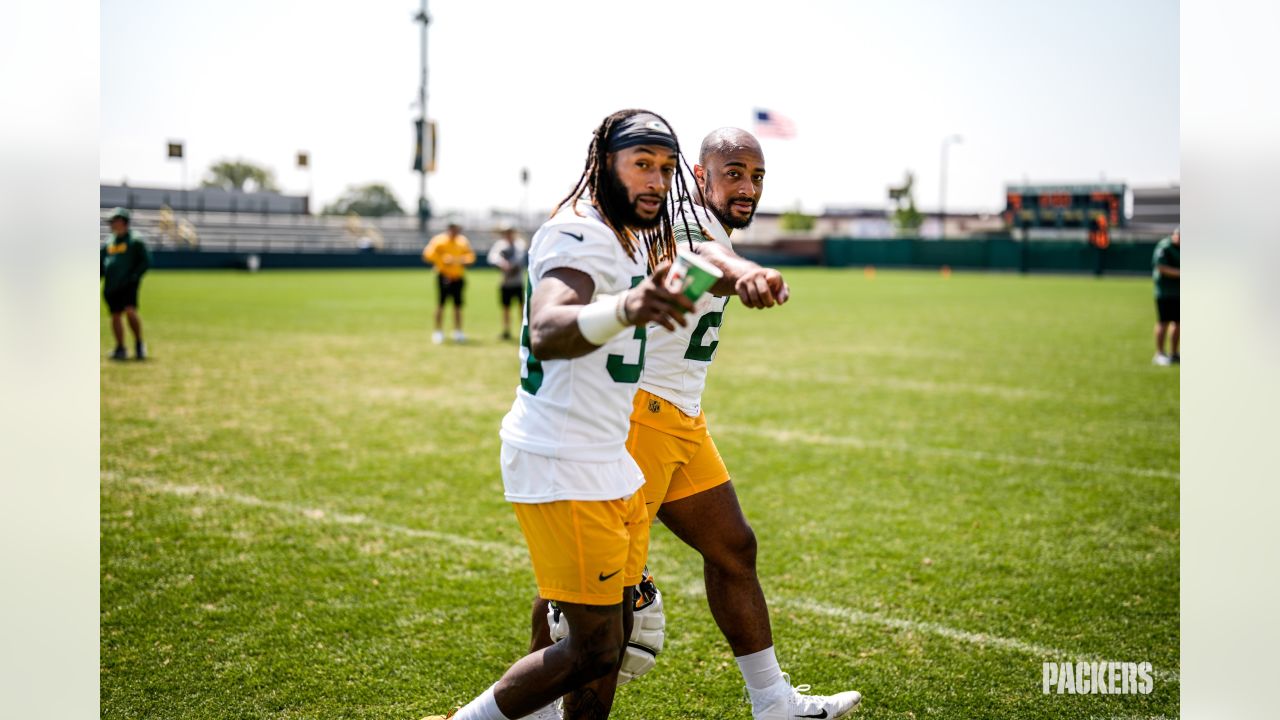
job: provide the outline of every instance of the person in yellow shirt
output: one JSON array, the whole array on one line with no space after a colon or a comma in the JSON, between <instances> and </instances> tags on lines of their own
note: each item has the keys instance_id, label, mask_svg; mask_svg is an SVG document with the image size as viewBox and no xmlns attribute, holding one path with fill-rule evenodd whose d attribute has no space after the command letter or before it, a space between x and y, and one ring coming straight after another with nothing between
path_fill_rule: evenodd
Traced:
<instances>
[{"instance_id":1,"label":"person in yellow shirt","mask_svg":"<svg viewBox=\"0 0 1280 720\"><path fill-rule=\"evenodd\" d=\"M432 337L434 344L441 344L444 339L442 324L444 307L447 300L452 299L454 307L454 328L453 338L455 342L465 342L462 326L463 293L465 285L465 266L475 263L476 257L467 238L460 233L460 226L452 221L444 232L433 237L423 251L423 262L433 264L438 274L438 302L435 314L435 329Z\"/></svg>"}]
</instances>

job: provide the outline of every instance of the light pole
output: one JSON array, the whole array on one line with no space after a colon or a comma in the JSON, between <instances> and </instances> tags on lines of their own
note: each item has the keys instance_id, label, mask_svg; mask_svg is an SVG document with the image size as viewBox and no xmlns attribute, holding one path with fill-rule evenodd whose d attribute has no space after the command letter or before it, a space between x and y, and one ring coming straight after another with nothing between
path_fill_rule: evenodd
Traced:
<instances>
[{"instance_id":1,"label":"light pole","mask_svg":"<svg viewBox=\"0 0 1280 720\"><path fill-rule=\"evenodd\" d=\"M420 130L419 137L422 155L420 171L420 191L418 208L420 231L425 242L427 231L427 221L430 215L426 189L426 176L430 161L425 157L427 152L432 151L433 144L427 134L431 132L427 112L427 35L430 18L427 11L427 0L422 0L420 12L414 17L414 21L421 23L421 75L419 93Z\"/></svg>"},{"instance_id":2,"label":"light pole","mask_svg":"<svg viewBox=\"0 0 1280 720\"><path fill-rule=\"evenodd\" d=\"M952 134L943 139L941 147L940 192L939 214L940 226L940 239L945 240L946 236L946 193L948 148L953 143L959 144L963 142L963 138L958 134Z\"/></svg>"},{"instance_id":3,"label":"light pole","mask_svg":"<svg viewBox=\"0 0 1280 720\"><path fill-rule=\"evenodd\" d=\"M521 199L519 224L522 233L526 231L527 218L528 190L530 178L530 172L526 166L521 169L520 177L522 185L522 195Z\"/></svg>"},{"instance_id":4,"label":"light pole","mask_svg":"<svg viewBox=\"0 0 1280 720\"><path fill-rule=\"evenodd\" d=\"M306 208L308 216L313 214L312 204L313 188L313 183L309 151L299 150L296 154L296 164L297 168L306 172L308 179L308 187Z\"/></svg>"},{"instance_id":5,"label":"light pole","mask_svg":"<svg viewBox=\"0 0 1280 720\"><path fill-rule=\"evenodd\" d=\"M187 196L186 198L187 186L187 162L185 152L185 141L171 141L167 142L167 158L180 160L181 166L181 170L182 176L180 188L182 195L182 209L186 212Z\"/></svg>"}]
</instances>

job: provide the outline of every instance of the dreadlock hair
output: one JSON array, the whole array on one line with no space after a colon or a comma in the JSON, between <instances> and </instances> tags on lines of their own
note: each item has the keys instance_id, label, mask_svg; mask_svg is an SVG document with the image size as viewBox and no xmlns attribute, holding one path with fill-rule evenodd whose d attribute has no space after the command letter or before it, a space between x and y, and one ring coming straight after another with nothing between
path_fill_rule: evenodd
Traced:
<instances>
[{"instance_id":1,"label":"dreadlock hair","mask_svg":"<svg viewBox=\"0 0 1280 720\"><path fill-rule=\"evenodd\" d=\"M696 200L688 191L688 181L681 180L681 190L673 204L676 208L681 231L679 234L686 239L686 243L690 251L694 251L694 239L695 235L690 228L690 215L694 227L700 228L701 224L698 220L698 214L694 208L703 208L704 214L708 223L712 221L713 216L707 205L703 189L696 181L696 176L685 157L680 156L679 161L689 178L694 178L693 186L696 193Z\"/></svg>"},{"instance_id":2,"label":"dreadlock hair","mask_svg":"<svg viewBox=\"0 0 1280 720\"><path fill-rule=\"evenodd\" d=\"M640 113L653 114L669 128L670 124L661 115L640 109L624 109L607 116L593 134L583 172L571 191L552 211L553 216L568 205L578 215L576 204L586 193L591 196L607 226L611 229L630 258L634 260L642 244L647 252L648 267L652 270L663 261L675 258L676 246L669 202L664 197L657 226L632 232L618 219L626 216L621 208L615 207L610 193L602 191L608 186L607 141L612 130L619 122ZM680 169L682 163L687 170L688 165L680 151L678 139L673 136L678 171L674 174L672 190L678 200L690 197L688 183Z\"/></svg>"}]
</instances>

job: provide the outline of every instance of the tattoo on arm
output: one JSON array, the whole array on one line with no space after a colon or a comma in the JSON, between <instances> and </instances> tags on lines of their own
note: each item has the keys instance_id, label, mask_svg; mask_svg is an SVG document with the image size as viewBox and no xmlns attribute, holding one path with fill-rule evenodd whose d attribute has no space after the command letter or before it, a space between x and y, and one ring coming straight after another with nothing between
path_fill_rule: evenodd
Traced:
<instances>
[{"instance_id":1,"label":"tattoo on arm","mask_svg":"<svg viewBox=\"0 0 1280 720\"><path fill-rule=\"evenodd\" d=\"M594 351L597 347L583 338L577 323L577 316L582 306L590 302L594 291L594 282L590 276L581 271L565 268L558 268L547 272L532 295L529 307L529 321L532 353L542 360L561 359L577 357Z\"/></svg>"},{"instance_id":2,"label":"tattoo on arm","mask_svg":"<svg viewBox=\"0 0 1280 720\"><path fill-rule=\"evenodd\" d=\"M595 692L590 687L573 692L565 697L564 716L565 720L604 720L608 717L611 708L603 703Z\"/></svg>"}]
</instances>

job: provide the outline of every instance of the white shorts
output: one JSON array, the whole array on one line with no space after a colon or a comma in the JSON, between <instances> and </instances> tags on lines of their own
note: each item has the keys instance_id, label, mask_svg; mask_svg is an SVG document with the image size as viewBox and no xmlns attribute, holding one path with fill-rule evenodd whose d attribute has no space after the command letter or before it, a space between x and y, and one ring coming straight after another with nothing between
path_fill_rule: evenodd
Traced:
<instances>
[{"instance_id":1,"label":"white shorts","mask_svg":"<svg viewBox=\"0 0 1280 720\"><path fill-rule=\"evenodd\" d=\"M638 465L624 449L619 459L606 462L583 462L550 457L520 450L504 442L501 449L500 461L506 500L513 503L543 503L567 500L612 500L628 498L644 486L645 479Z\"/></svg>"}]
</instances>

